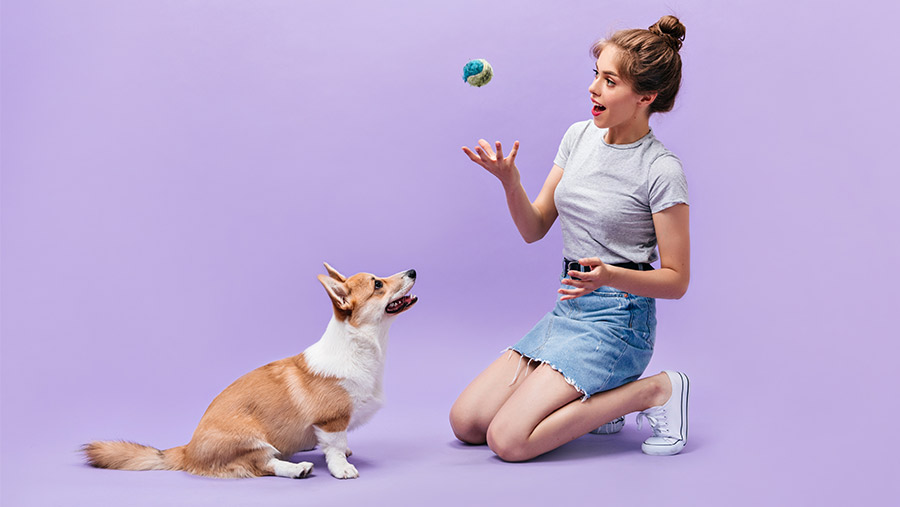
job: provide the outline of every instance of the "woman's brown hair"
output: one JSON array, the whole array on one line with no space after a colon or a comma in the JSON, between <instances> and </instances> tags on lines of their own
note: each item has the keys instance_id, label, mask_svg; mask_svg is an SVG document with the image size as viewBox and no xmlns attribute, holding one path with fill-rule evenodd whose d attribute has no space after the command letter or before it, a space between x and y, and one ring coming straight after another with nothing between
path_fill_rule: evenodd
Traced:
<instances>
[{"instance_id":1,"label":"woman's brown hair","mask_svg":"<svg viewBox=\"0 0 900 507\"><path fill-rule=\"evenodd\" d=\"M607 39L596 42L590 50L596 59L607 45L613 45L621 50L618 70L637 93L657 92L657 97L649 108L650 113L671 111L680 86L682 65L679 51L685 36L685 26L674 16L666 15L648 29L629 29L617 31Z\"/></svg>"}]
</instances>

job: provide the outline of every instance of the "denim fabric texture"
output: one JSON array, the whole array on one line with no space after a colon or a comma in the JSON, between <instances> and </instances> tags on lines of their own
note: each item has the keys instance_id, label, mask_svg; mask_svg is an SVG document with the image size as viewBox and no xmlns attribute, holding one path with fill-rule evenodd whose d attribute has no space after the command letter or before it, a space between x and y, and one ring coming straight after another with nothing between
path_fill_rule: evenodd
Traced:
<instances>
[{"instance_id":1,"label":"denim fabric texture","mask_svg":"<svg viewBox=\"0 0 900 507\"><path fill-rule=\"evenodd\" d=\"M562 302L559 297L553 310L547 314L518 342L510 348L529 360L547 364L563 375L567 381L582 394L582 401L599 392L609 390L640 378L649 363L654 347L656 324L655 299L631 294L609 287L604 286L589 294Z\"/></svg>"}]
</instances>

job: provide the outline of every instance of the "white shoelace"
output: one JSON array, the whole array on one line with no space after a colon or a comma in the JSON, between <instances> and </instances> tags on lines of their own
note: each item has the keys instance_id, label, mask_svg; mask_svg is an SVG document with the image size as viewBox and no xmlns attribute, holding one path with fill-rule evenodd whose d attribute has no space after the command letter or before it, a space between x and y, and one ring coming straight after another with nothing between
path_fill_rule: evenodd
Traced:
<instances>
[{"instance_id":1,"label":"white shoelace","mask_svg":"<svg viewBox=\"0 0 900 507\"><path fill-rule=\"evenodd\" d=\"M666 411L659 407L651 407L651 408L641 412L637 416L636 421L638 429L641 429L643 420L646 419L652 430L654 436L671 436L669 431Z\"/></svg>"}]
</instances>

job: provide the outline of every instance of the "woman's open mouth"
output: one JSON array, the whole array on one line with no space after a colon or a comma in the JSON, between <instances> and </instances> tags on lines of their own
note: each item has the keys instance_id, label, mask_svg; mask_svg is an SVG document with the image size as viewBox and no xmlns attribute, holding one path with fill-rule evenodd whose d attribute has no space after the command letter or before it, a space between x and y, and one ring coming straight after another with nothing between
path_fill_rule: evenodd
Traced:
<instances>
[{"instance_id":1,"label":"woman's open mouth","mask_svg":"<svg viewBox=\"0 0 900 507\"><path fill-rule=\"evenodd\" d=\"M593 116L597 116L601 114L602 112L606 110L606 107L595 103L592 109L592 112Z\"/></svg>"}]
</instances>

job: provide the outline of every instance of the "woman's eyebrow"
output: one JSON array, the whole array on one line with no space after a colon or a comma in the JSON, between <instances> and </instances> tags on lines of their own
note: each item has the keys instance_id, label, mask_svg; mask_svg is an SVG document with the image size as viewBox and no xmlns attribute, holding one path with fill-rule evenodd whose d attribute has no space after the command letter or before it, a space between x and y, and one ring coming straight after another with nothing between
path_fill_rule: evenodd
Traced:
<instances>
[{"instance_id":1,"label":"woman's eyebrow","mask_svg":"<svg viewBox=\"0 0 900 507\"><path fill-rule=\"evenodd\" d=\"M595 66L596 69L599 73L615 77L620 77L613 71L606 70L602 71L597 67Z\"/></svg>"}]
</instances>

